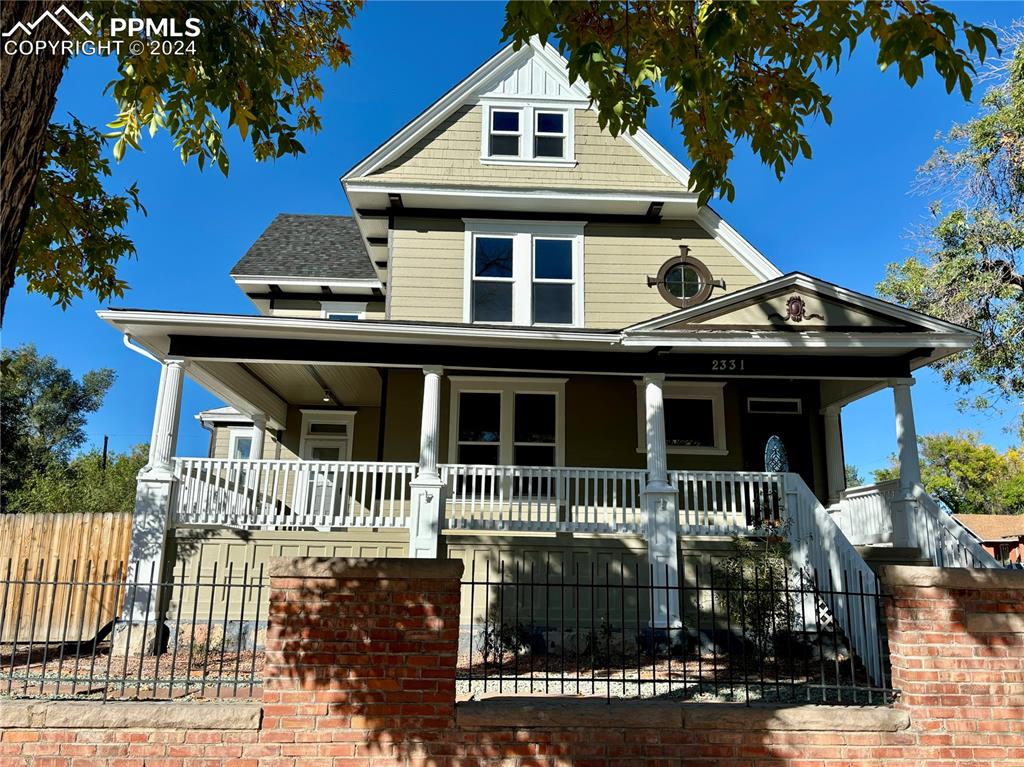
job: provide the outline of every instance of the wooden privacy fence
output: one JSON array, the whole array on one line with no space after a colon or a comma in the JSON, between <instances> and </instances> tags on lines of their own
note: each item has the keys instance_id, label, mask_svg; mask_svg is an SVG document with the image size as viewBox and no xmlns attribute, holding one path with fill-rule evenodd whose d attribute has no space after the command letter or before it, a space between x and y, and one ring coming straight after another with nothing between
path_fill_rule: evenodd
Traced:
<instances>
[{"instance_id":1,"label":"wooden privacy fence","mask_svg":"<svg viewBox=\"0 0 1024 767\"><path fill-rule=\"evenodd\" d=\"M111 580L127 567L132 525L132 513L74 514L41 514L0 515L0 642L27 641L45 641L51 622L57 621L68 626L64 639L75 641L92 638L97 626L103 626L117 615L123 595L109 589L98 592L82 586L88 581ZM11 614L14 605L20 605L20 615Z\"/></svg>"}]
</instances>

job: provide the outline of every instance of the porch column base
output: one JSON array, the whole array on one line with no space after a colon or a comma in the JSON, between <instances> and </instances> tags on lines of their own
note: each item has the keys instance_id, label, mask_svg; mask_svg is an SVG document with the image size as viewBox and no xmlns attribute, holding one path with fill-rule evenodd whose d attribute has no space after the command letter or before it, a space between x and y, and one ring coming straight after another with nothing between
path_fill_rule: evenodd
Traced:
<instances>
[{"instance_id":1,"label":"porch column base","mask_svg":"<svg viewBox=\"0 0 1024 767\"><path fill-rule=\"evenodd\" d=\"M918 510L917 500L912 493L905 493L901 492L901 496L893 501L891 507L892 529L892 546L899 548L914 548L918 546L918 542L914 523Z\"/></svg>"},{"instance_id":2,"label":"porch column base","mask_svg":"<svg viewBox=\"0 0 1024 767\"><path fill-rule=\"evenodd\" d=\"M439 476L418 476L410 482L412 501L410 522L409 558L435 559L441 557L441 532L444 515L444 506L446 486Z\"/></svg>"},{"instance_id":3,"label":"porch column base","mask_svg":"<svg viewBox=\"0 0 1024 767\"><path fill-rule=\"evenodd\" d=\"M171 501L177 480L171 471L161 468L144 468L138 477L128 571L126 575L126 590L122 620L130 623L154 625L162 616L163 607L161 602L160 583L163 579Z\"/></svg>"},{"instance_id":4,"label":"porch column base","mask_svg":"<svg viewBox=\"0 0 1024 767\"><path fill-rule=\"evenodd\" d=\"M678 588L679 572L678 527L679 523L678 490L668 483L648 483L642 495L642 501L646 517L646 535L649 564L652 570L652 613L650 623L651 628L664 630L682 627Z\"/></svg>"}]
</instances>

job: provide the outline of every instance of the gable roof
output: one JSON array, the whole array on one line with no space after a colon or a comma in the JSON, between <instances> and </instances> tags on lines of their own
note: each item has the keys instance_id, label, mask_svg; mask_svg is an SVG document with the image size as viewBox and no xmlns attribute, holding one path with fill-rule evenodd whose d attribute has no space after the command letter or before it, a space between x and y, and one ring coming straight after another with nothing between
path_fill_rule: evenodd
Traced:
<instances>
[{"instance_id":1,"label":"gable roof","mask_svg":"<svg viewBox=\"0 0 1024 767\"><path fill-rule=\"evenodd\" d=\"M954 514L952 517L981 541L992 541L1015 540L1019 537L1024 536L1024 515L1014 514Z\"/></svg>"},{"instance_id":2,"label":"gable roof","mask_svg":"<svg viewBox=\"0 0 1024 767\"><path fill-rule=\"evenodd\" d=\"M976 336L975 331L834 284L799 272L793 272L782 276L692 307L680 309L624 329L624 335L704 329L709 330L814 331L877 331L951 334L963 336ZM813 297L819 312L809 311L806 323L788 321L781 312L786 301L794 295L806 300Z\"/></svg>"},{"instance_id":3,"label":"gable roof","mask_svg":"<svg viewBox=\"0 0 1024 767\"><path fill-rule=\"evenodd\" d=\"M567 61L552 45L534 40L516 50L514 44L510 43L500 50L384 142L378 148L343 175L343 181L365 177L382 168L398 157L461 106L481 92L501 88L509 70L527 63L535 64L554 79L564 81L563 93L556 99L562 102L576 102L582 105L590 104L590 93L583 81L569 82L566 73ZM622 138L634 147L654 166L680 183L684 192L689 187L689 171L645 131L641 129L632 135L623 134Z\"/></svg>"},{"instance_id":4,"label":"gable roof","mask_svg":"<svg viewBox=\"0 0 1024 767\"><path fill-rule=\"evenodd\" d=\"M542 72L546 80L543 88L553 95L544 97L597 110L590 100L589 90L581 80L569 83L566 59L551 45L535 38L517 50L511 43L501 49L385 141L366 157L343 174L341 181L350 197L360 181L383 169L401 157L462 107L481 96L504 95L513 79L509 73L526 66ZM759 279L769 280L783 274L779 269L708 206L697 210L696 221ZM644 130L640 129L634 134L623 133L620 137L656 169L679 184L679 198L696 203L696 195L689 191L689 170ZM677 193L660 190L652 193L652 199L665 200ZM533 81L537 76L531 71L529 79ZM357 217L362 227L366 222Z\"/></svg>"},{"instance_id":5,"label":"gable roof","mask_svg":"<svg viewBox=\"0 0 1024 767\"><path fill-rule=\"evenodd\" d=\"M234 278L260 276L301 277L340 280L377 280L377 274L367 253L356 221L351 216L279 214L229 272Z\"/></svg>"}]
</instances>

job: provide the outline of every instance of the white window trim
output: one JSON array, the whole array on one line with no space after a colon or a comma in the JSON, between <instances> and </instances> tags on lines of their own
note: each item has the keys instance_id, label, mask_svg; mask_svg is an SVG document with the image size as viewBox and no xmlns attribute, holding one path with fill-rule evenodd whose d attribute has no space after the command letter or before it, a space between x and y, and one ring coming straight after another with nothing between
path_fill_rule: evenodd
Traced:
<instances>
[{"instance_id":1,"label":"white window trim","mask_svg":"<svg viewBox=\"0 0 1024 767\"><path fill-rule=\"evenodd\" d=\"M240 458L235 458L235 449L239 440L246 438L252 438L254 429L250 426L230 426L228 429L229 442L228 440L228 460L249 460L249 454Z\"/></svg>"},{"instance_id":2,"label":"white window trim","mask_svg":"<svg viewBox=\"0 0 1024 767\"><path fill-rule=\"evenodd\" d=\"M667 446L667 454L710 455L729 455L726 439L724 396L725 382L701 383L670 381L663 384L663 399L685 399L708 400L712 401L712 412L714 424L714 446L710 447ZM643 381L635 381L637 388L637 421L638 453L646 454L646 408L645 393Z\"/></svg>"},{"instance_id":3,"label":"white window trim","mask_svg":"<svg viewBox=\"0 0 1024 767\"><path fill-rule=\"evenodd\" d=\"M326 301L321 302L322 316L325 319L330 319L330 316L336 314L355 315L360 321L366 318L367 302L336 302Z\"/></svg>"},{"instance_id":4,"label":"white window trim","mask_svg":"<svg viewBox=\"0 0 1024 767\"><path fill-rule=\"evenodd\" d=\"M786 415L802 415L802 400L798 398L772 397L747 397L747 413L754 415L765 415L769 414ZM768 403L779 403L783 402L792 403L796 403L796 410L763 410L751 411L750 406L751 402Z\"/></svg>"},{"instance_id":5,"label":"white window trim","mask_svg":"<svg viewBox=\"0 0 1024 767\"><path fill-rule=\"evenodd\" d=\"M565 466L565 378L530 378L463 376L450 376L448 463L458 463L458 426L460 395L464 393L497 393L501 395L499 430L500 434L498 464L504 466L513 466L514 450L514 397L516 393L533 394L554 394L556 399L556 421L555 466Z\"/></svg>"},{"instance_id":6,"label":"white window trim","mask_svg":"<svg viewBox=\"0 0 1024 767\"><path fill-rule=\"evenodd\" d=\"M575 106L555 103L538 103L510 101L497 103L481 102L482 121L481 126L481 163L485 165L541 165L551 167L571 168L576 166L574 134L575 120ZM536 130L536 112L562 112L565 116L564 126L565 134L564 151L566 155L562 158L536 157L534 142ZM516 157L504 155L490 155L489 138L491 134L491 111L516 111L520 113L520 155ZM514 135L502 131L499 135Z\"/></svg>"},{"instance_id":7,"label":"white window trim","mask_svg":"<svg viewBox=\"0 0 1024 767\"><path fill-rule=\"evenodd\" d=\"M306 458L306 446L308 441L338 441L345 440L346 444L342 461L351 461L354 439L355 411L350 411L315 409L301 409L301 428L299 448L299 455L301 460L311 460ZM310 434L309 428L312 423L333 423L346 425L346 433L344 437L329 434L323 435Z\"/></svg>"},{"instance_id":8,"label":"white window trim","mask_svg":"<svg viewBox=\"0 0 1024 767\"><path fill-rule=\"evenodd\" d=\"M512 322L482 322L477 324L565 328L584 327L584 222L550 222L472 219L465 219L464 261L463 322L474 325L472 313L472 292L475 268L475 256L474 239L479 236L509 237L513 239ZM573 276L573 323L533 323L532 301L534 261L533 242L537 238L572 239ZM481 281L507 282L507 279L481 278Z\"/></svg>"}]
</instances>

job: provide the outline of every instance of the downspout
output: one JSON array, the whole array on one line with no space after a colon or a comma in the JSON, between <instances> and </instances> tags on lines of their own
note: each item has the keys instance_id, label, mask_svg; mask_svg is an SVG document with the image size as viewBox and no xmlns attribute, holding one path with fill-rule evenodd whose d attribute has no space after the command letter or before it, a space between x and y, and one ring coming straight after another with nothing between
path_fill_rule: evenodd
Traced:
<instances>
[{"instance_id":1,"label":"downspout","mask_svg":"<svg viewBox=\"0 0 1024 767\"><path fill-rule=\"evenodd\" d=\"M130 350L147 358L159 364L163 364L163 360L142 347L132 343L132 336L128 333L124 333L122 337L123 345Z\"/></svg>"}]
</instances>

